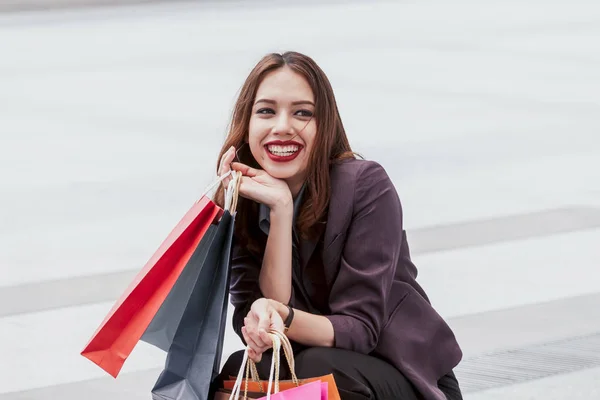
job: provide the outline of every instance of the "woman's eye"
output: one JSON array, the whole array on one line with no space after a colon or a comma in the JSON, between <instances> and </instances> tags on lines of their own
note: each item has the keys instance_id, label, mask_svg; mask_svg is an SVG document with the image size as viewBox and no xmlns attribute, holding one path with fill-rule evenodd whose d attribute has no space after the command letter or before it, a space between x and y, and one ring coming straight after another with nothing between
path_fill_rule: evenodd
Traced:
<instances>
[{"instance_id":1,"label":"woman's eye","mask_svg":"<svg viewBox=\"0 0 600 400\"><path fill-rule=\"evenodd\" d=\"M257 114L273 114L275 113L273 109L269 108L262 108L256 111Z\"/></svg>"},{"instance_id":2,"label":"woman's eye","mask_svg":"<svg viewBox=\"0 0 600 400\"><path fill-rule=\"evenodd\" d=\"M295 113L299 115L299 116L306 117L312 117L313 115L313 113L311 111L307 110L300 110Z\"/></svg>"}]
</instances>

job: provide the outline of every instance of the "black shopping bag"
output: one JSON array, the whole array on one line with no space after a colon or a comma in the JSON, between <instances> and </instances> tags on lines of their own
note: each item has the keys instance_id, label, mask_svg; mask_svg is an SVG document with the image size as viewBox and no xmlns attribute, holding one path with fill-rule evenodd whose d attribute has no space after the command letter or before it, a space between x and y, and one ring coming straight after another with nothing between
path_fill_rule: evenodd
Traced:
<instances>
[{"instance_id":1,"label":"black shopping bag","mask_svg":"<svg viewBox=\"0 0 600 400\"><path fill-rule=\"evenodd\" d=\"M178 278L142 335L140 340L155 346L160 349L168 352L187 305L203 268L216 236L218 223L213 222L209 227L186 264ZM234 213L237 205L239 182L239 173L233 171L220 177L206 190L204 194L208 193L213 187L232 174L233 178L227 191L229 194L226 200L225 209L231 208L230 213ZM210 292L206 291L205 295L210 297Z\"/></svg>"},{"instance_id":2,"label":"black shopping bag","mask_svg":"<svg viewBox=\"0 0 600 400\"><path fill-rule=\"evenodd\" d=\"M152 390L152 400L208 400L211 383L218 374L221 361L229 291L229 266L235 218L229 211L225 211L216 228L214 239L207 250L207 255L198 276L168 351L165 367Z\"/></svg>"},{"instance_id":3,"label":"black shopping bag","mask_svg":"<svg viewBox=\"0 0 600 400\"><path fill-rule=\"evenodd\" d=\"M210 250L215 239L218 225L212 224L209 228L200 242L167 296L140 339L141 340L167 352L172 344L176 331L181 322L185 310L197 281L200 279L200 275L205 264ZM206 291L204 295L209 296L210 292Z\"/></svg>"}]
</instances>

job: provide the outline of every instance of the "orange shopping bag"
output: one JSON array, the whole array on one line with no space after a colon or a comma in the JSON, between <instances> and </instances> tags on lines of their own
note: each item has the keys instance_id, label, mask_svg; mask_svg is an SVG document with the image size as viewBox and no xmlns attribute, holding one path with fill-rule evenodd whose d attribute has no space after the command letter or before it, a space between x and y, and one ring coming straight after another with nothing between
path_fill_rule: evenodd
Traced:
<instances>
[{"instance_id":1,"label":"orange shopping bag","mask_svg":"<svg viewBox=\"0 0 600 400\"><path fill-rule=\"evenodd\" d=\"M188 211L170 233L123 294L116 302L81 353L85 357L92 361L111 375L116 378L125 362L151 322L211 224L223 214L223 210L207 197L205 193ZM213 186L226 177L222 176Z\"/></svg>"}]
</instances>

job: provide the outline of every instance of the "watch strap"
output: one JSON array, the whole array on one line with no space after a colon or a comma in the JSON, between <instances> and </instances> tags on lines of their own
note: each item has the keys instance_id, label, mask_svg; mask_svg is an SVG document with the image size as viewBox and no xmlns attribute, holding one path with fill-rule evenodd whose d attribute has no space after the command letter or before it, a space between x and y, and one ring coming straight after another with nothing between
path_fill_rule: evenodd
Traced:
<instances>
[{"instance_id":1,"label":"watch strap","mask_svg":"<svg viewBox=\"0 0 600 400\"><path fill-rule=\"evenodd\" d=\"M284 322L284 327L285 325L286 330L289 329L294 317L294 312L293 308L289 305L285 305L288 309L288 315Z\"/></svg>"}]
</instances>

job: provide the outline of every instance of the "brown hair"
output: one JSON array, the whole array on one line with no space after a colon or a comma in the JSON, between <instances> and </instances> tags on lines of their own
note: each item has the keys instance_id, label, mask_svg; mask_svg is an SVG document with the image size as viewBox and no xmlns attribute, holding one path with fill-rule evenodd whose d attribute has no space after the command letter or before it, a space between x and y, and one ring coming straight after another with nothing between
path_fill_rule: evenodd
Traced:
<instances>
[{"instance_id":1,"label":"brown hair","mask_svg":"<svg viewBox=\"0 0 600 400\"><path fill-rule=\"evenodd\" d=\"M332 162L354 157L340 117L332 87L326 75L310 57L296 52L287 52L282 54L272 53L262 58L250 73L242 87L234 109L228 135L218 157L217 167L224 153L233 145L238 151L239 161L254 168L261 168L250 152L249 146L244 146L247 135L253 104L259 86L268 73L283 67L287 67L304 77L311 87L315 100L315 115L317 130L312 152L309 156L306 185L302 204L296 222L297 231L301 237L314 239L319 235L326 218L330 195L330 186L329 167ZM242 245L255 252L260 252L264 244L258 243L258 203L240 198L238 205L238 215L236 219L236 237ZM221 185L215 196L216 203L223 207L224 191Z\"/></svg>"}]
</instances>

